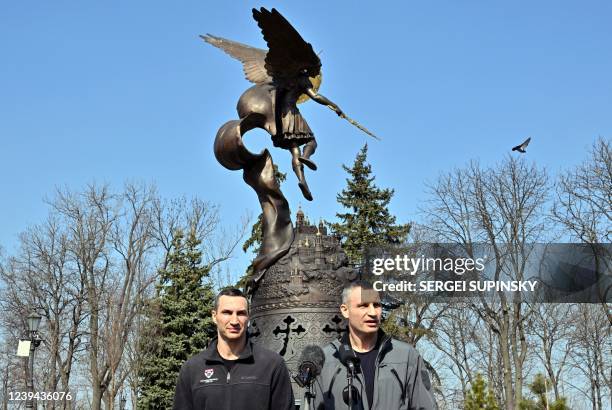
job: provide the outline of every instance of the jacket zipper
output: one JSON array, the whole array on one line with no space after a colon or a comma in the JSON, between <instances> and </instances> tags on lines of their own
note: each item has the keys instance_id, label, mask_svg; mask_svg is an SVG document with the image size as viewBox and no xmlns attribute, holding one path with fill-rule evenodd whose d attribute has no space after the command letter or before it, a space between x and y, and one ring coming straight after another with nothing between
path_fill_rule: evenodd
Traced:
<instances>
[{"instance_id":1,"label":"jacket zipper","mask_svg":"<svg viewBox=\"0 0 612 410\"><path fill-rule=\"evenodd\" d=\"M370 407L370 409L373 408L374 403L376 403L378 394L376 386L377 384L378 377L380 365L380 359L381 353L386 346L387 342L391 339L387 336L381 343L377 355L375 363L375 375L374 388L372 400L372 403L369 403Z\"/></svg>"},{"instance_id":2,"label":"jacket zipper","mask_svg":"<svg viewBox=\"0 0 612 410\"><path fill-rule=\"evenodd\" d=\"M226 398L226 405L228 406L225 408L229 410L232 409L231 400L231 386L229 386L231 377L229 368L227 370L226 381L226 385L228 385L225 390L226 390L225 394Z\"/></svg>"},{"instance_id":3,"label":"jacket zipper","mask_svg":"<svg viewBox=\"0 0 612 410\"><path fill-rule=\"evenodd\" d=\"M405 403L406 395L406 387L402 382L397 372L393 367L391 370L391 372L396 378L400 385L402 405Z\"/></svg>"}]
</instances>

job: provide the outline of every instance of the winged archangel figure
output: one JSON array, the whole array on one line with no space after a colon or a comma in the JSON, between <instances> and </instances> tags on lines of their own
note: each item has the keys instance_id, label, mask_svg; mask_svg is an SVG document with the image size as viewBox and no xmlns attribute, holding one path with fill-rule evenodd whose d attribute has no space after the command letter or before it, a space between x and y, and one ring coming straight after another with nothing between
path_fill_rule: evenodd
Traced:
<instances>
[{"instance_id":1,"label":"winged archangel figure","mask_svg":"<svg viewBox=\"0 0 612 410\"><path fill-rule=\"evenodd\" d=\"M343 118L375 138L369 131L345 115L337 105L317 92L321 79L321 61L313 49L278 11L262 8L253 10L253 16L260 28L269 50L260 49L208 34L201 37L207 42L219 48L242 63L247 80L255 84L243 93L237 104L239 120L228 121L219 129L215 141L215 156L222 165L231 170L243 169L243 178L257 193L263 212L263 240L259 256L253 263L254 272L259 272L269 267L289 250L293 237L289 206L275 179L271 157L267 149L259 154L253 154L244 147L242 140L243 134L254 128L263 128L271 135L274 146L289 150L292 156L292 167L297 177L302 194L308 201L313 199L304 174L304 165L313 170L318 168L310 158L316 150L317 144L313 133L297 107L298 103L311 99L330 108Z\"/></svg>"},{"instance_id":2,"label":"winged archangel figure","mask_svg":"<svg viewBox=\"0 0 612 410\"><path fill-rule=\"evenodd\" d=\"M253 9L253 16L261 29L270 50L259 49L233 41L211 35L201 36L205 41L217 47L242 62L246 79L261 87L268 93L274 109L273 118L263 127L271 134L274 146L289 150L292 156L292 167L298 179L300 189L307 200L313 199L303 172L303 164L314 171L318 168L310 158L316 150L317 143L313 133L297 107L298 103L303 102L310 98L320 104L328 106L340 116L344 114L337 105L316 92L321 81L321 61L310 44L304 41L300 35L284 17L275 8L270 11L263 8L260 10ZM259 107L249 106L249 99L255 96L249 94L240 99L248 106L239 104L239 115L243 118L253 114Z\"/></svg>"}]
</instances>

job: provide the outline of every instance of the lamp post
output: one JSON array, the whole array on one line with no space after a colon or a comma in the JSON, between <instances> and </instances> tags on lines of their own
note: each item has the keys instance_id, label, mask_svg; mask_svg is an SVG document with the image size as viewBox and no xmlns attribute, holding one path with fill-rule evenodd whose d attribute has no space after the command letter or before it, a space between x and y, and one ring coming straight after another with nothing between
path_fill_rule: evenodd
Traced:
<instances>
[{"instance_id":1,"label":"lamp post","mask_svg":"<svg viewBox=\"0 0 612 410\"><path fill-rule=\"evenodd\" d=\"M29 367L30 373L29 378L28 389L30 394L26 403L26 408L34 408L34 374L33 376L34 368L34 356L35 350L39 345L41 341L38 337L38 328L42 317L38 315L34 312L32 312L27 319L29 333L30 339L30 346Z\"/></svg>"}]
</instances>

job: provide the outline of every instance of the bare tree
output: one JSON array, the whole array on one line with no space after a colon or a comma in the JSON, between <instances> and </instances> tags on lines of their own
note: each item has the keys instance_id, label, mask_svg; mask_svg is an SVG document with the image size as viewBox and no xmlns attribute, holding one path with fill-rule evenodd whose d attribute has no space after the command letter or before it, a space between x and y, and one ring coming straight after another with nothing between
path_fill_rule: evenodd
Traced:
<instances>
[{"instance_id":1,"label":"bare tree","mask_svg":"<svg viewBox=\"0 0 612 410\"><path fill-rule=\"evenodd\" d=\"M574 306L571 318L573 323L570 341L573 347L570 357L571 366L583 377L588 390L587 396L591 403L593 410L601 410L609 408L612 397L612 364L610 357L612 350L612 338L611 329L606 320L604 312L595 304L579 304Z\"/></svg>"},{"instance_id":2,"label":"bare tree","mask_svg":"<svg viewBox=\"0 0 612 410\"><path fill-rule=\"evenodd\" d=\"M470 337L477 334L478 324L476 318L470 311L468 306L460 306L456 308L452 307L446 310L436 328L435 334L432 338L432 342L449 360L448 370L455 376L455 380L459 380L461 393L467 391L467 385L472 379L475 373L474 369L475 365L474 361L477 350L475 343L475 338Z\"/></svg>"},{"instance_id":3,"label":"bare tree","mask_svg":"<svg viewBox=\"0 0 612 410\"><path fill-rule=\"evenodd\" d=\"M592 246L593 253L596 257L597 270L599 274L612 269L610 265L611 255L601 255L602 249L598 244L612 242L612 142L601 137L593 144L589 157L582 164L560 176L557 186L557 195L552 214L555 221L559 222L569 234L571 238ZM600 290L603 309L612 327L612 309L607 301L611 299L612 289L604 288Z\"/></svg>"},{"instance_id":4,"label":"bare tree","mask_svg":"<svg viewBox=\"0 0 612 410\"><path fill-rule=\"evenodd\" d=\"M153 233L162 249L164 256L160 268L164 269L167 265L166 257L169 253L175 232L179 230L186 232L195 231L196 237L201 239L207 248L204 253L208 258L215 259L214 254L226 255L231 254L232 249L225 249L215 254L215 238L219 239L220 235L218 231L220 229L219 208L215 205L197 198L188 199L184 197L171 200L164 200L158 197L153 204ZM233 236L230 242L236 240Z\"/></svg>"},{"instance_id":5,"label":"bare tree","mask_svg":"<svg viewBox=\"0 0 612 410\"><path fill-rule=\"evenodd\" d=\"M392 336L415 346L424 338L430 339L435 337L437 323L439 319L444 313L449 306L443 303L433 303L425 298L417 297L411 293L400 295L395 293L394 298L400 303L399 307L390 312L383 325L385 331ZM411 228L406 241L404 245L407 252L416 254L420 254L422 247L426 247L431 243L437 242L435 238L431 236L431 232L427 228L412 222L409 224ZM413 279L402 272L396 272L395 276L399 278Z\"/></svg>"},{"instance_id":6,"label":"bare tree","mask_svg":"<svg viewBox=\"0 0 612 410\"><path fill-rule=\"evenodd\" d=\"M15 355L17 348L17 340L7 337L0 347L0 381L1 385L0 396L0 401L2 410L8 410L11 397L11 392L14 394L21 391L25 391L24 374L25 370L23 364L25 361ZM19 403L13 401L10 405L12 410Z\"/></svg>"},{"instance_id":7,"label":"bare tree","mask_svg":"<svg viewBox=\"0 0 612 410\"><path fill-rule=\"evenodd\" d=\"M87 291L86 298L89 311L88 344L90 375L92 382L92 407L99 410L102 399L106 404L106 408L112 408L130 373L137 373L138 368L137 351L139 323L146 302L151 296L159 267L165 265L174 232L179 228L194 230L208 247L205 255L211 267L229 258L245 231L246 223L233 236L225 235L218 226L218 211L216 207L196 199L189 202L184 199L169 202L159 199L154 188L127 184L122 194L111 194L106 187L91 186L82 195L60 194L54 205L55 209L71 220L73 247ZM126 356L126 347L129 342L137 344L129 348L137 355Z\"/></svg>"},{"instance_id":8,"label":"bare tree","mask_svg":"<svg viewBox=\"0 0 612 410\"><path fill-rule=\"evenodd\" d=\"M112 227L109 244L117 268L109 278L110 289L115 290L105 294L105 318L102 323L100 338L104 344L98 360L102 359L100 367L103 371L99 373L101 384L105 389L104 396L108 408L112 408L119 390L120 391L130 369L123 362L125 347L137 316L140 312L143 305L143 297L155 278L155 266L150 265L149 254L153 252L157 244L154 235L154 214L155 190L151 188L127 185L119 200L121 205L115 222Z\"/></svg>"},{"instance_id":9,"label":"bare tree","mask_svg":"<svg viewBox=\"0 0 612 410\"><path fill-rule=\"evenodd\" d=\"M461 245L469 256L473 257L475 244L484 241L490 248L494 265L493 279L498 281L503 274L515 280L523 280L527 258L531 250L529 244L539 240L545 228L543 217L548 188L548 180L545 172L521 160L508 157L496 168L483 169L473 161L468 167L440 176L436 184L430 187L431 198L425 211L429 219L429 225L438 236L449 242ZM520 294L516 293L511 297L500 291L495 302L482 298L471 305L472 310L494 333L500 360L500 368L503 373L503 402L507 410L514 410L521 400L524 381L524 367L529 351L525 328L530 311L521 299Z\"/></svg>"},{"instance_id":10,"label":"bare tree","mask_svg":"<svg viewBox=\"0 0 612 410\"><path fill-rule=\"evenodd\" d=\"M113 269L113 261L109 244L113 231L113 226L119 217L117 199L109 190L107 186L99 187L90 184L83 193L74 193L67 190L57 192L55 201L51 204L56 212L62 216L69 228L68 239L70 244L69 253L75 262L79 276L85 287L85 298L87 303L88 323L86 332L92 390L92 408L96 410L100 409L100 402L112 376L109 363L102 355L106 340L102 340L103 322L110 319L104 309L104 302L108 300L108 294L112 293L110 288Z\"/></svg>"},{"instance_id":11,"label":"bare tree","mask_svg":"<svg viewBox=\"0 0 612 410\"><path fill-rule=\"evenodd\" d=\"M68 255L68 243L65 229L55 215L51 215L44 224L34 226L23 233L20 237L20 254L10 258L4 268L0 269L0 277L5 285L5 291L2 296L2 303L8 311L18 313L17 315L8 315L3 318L3 325L8 328L25 330L22 322L32 308L44 318L40 334L43 336L43 342L37 351L37 375L43 375L41 390L48 391L69 391L71 372L75 361L75 357L81 347L81 323L84 318L84 288ZM70 404L65 399L60 402L51 402L49 408L65 408Z\"/></svg>"},{"instance_id":12,"label":"bare tree","mask_svg":"<svg viewBox=\"0 0 612 410\"><path fill-rule=\"evenodd\" d=\"M535 306L531 320L531 336L538 341L538 346L535 350L546 372L546 375L550 380L555 397L555 400L559 400L562 396L560 392L560 383L562 375L569 365L568 360L574 350L574 344L570 342L573 335L572 328L574 305L566 304L543 304Z\"/></svg>"},{"instance_id":13,"label":"bare tree","mask_svg":"<svg viewBox=\"0 0 612 410\"><path fill-rule=\"evenodd\" d=\"M27 230L20 237L21 246L16 255L0 261L0 304L4 311L13 313L0 318L3 328L10 332L7 338L17 339L25 334L25 319L32 309L43 316L40 333L44 341L37 351L36 385L47 391L74 391L85 388L70 376L82 373L78 368L87 369L85 378L91 383L87 397L92 409L112 409L118 396L128 385L134 401L138 386L140 322L146 302L155 295L154 283L157 278L159 268L165 266L175 230L194 231L203 244L205 262L212 268L228 259L244 235L248 225L246 221L229 233L220 227L217 206L197 199L161 200L152 186L127 184L121 192L111 192L110 187L91 184L81 192L59 189L48 203L51 208L48 220ZM47 408L67 408L75 403L47 402Z\"/></svg>"},{"instance_id":14,"label":"bare tree","mask_svg":"<svg viewBox=\"0 0 612 410\"><path fill-rule=\"evenodd\" d=\"M557 186L557 201L554 207L553 212L555 219L565 227L573 238L585 243L603 243L612 241L612 142L601 137L595 141L590 152L590 156L580 165L562 175L559 179Z\"/></svg>"}]
</instances>

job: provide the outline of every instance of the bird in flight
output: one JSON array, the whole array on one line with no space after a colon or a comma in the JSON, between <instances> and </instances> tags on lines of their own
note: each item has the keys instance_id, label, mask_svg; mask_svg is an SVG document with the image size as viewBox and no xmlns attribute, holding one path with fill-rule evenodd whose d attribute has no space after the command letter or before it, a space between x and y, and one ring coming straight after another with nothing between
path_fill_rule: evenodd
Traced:
<instances>
[{"instance_id":1,"label":"bird in flight","mask_svg":"<svg viewBox=\"0 0 612 410\"><path fill-rule=\"evenodd\" d=\"M529 137L522 143L512 148L512 151L517 151L521 153L526 153L526 148L529 144L531 140L531 137Z\"/></svg>"}]
</instances>

